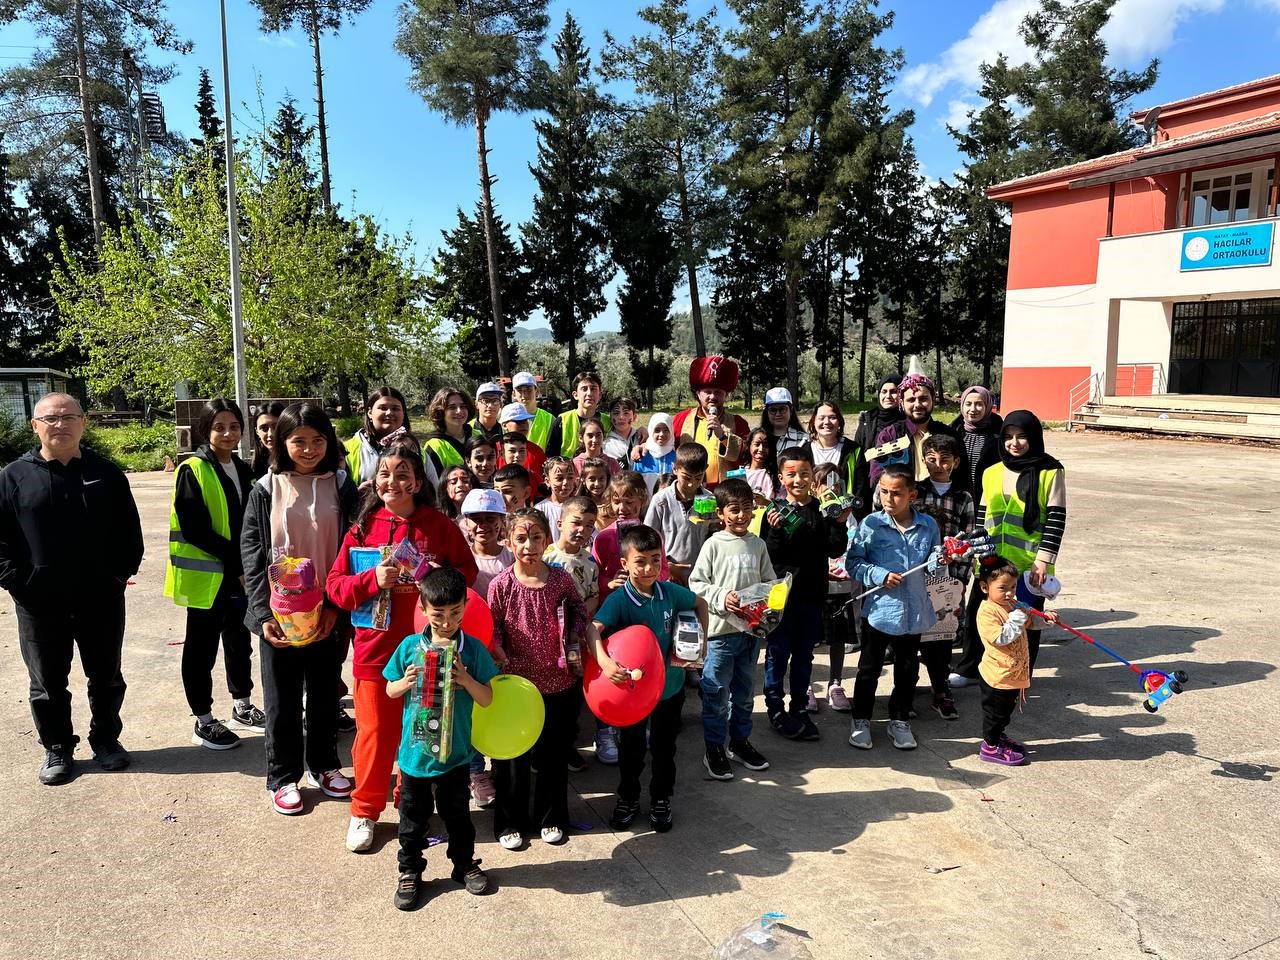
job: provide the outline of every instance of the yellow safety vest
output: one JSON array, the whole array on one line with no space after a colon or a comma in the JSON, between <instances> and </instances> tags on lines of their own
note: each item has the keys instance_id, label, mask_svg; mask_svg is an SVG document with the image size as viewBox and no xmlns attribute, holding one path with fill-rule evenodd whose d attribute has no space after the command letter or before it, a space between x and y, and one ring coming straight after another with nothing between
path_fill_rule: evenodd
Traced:
<instances>
[{"instance_id":1,"label":"yellow safety vest","mask_svg":"<svg viewBox=\"0 0 1280 960\"><path fill-rule=\"evenodd\" d=\"M535 413L534 419L530 424L530 430L528 436L528 441L537 444L541 449L546 450L552 428L556 418L544 408L539 407Z\"/></svg>"},{"instance_id":2,"label":"yellow safety vest","mask_svg":"<svg viewBox=\"0 0 1280 960\"><path fill-rule=\"evenodd\" d=\"M436 437L427 440L423 446L423 454L424 458L428 455L428 451L433 451L440 463L442 472L455 465L466 465L463 457L449 440Z\"/></svg>"},{"instance_id":3,"label":"yellow safety vest","mask_svg":"<svg viewBox=\"0 0 1280 960\"><path fill-rule=\"evenodd\" d=\"M578 452L578 444L581 425L581 419L576 409L561 414L562 434L561 456L572 459ZM596 417L601 421L606 435L611 429L611 418L607 414L597 411Z\"/></svg>"},{"instance_id":4,"label":"yellow safety vest","mask_svg":"<svg viewBox=\"0 0 1280 960\"><path fill-rule=\"evenodd\" d=\"M188 542L182 532L175 507L178 478L184 468L194 472L215 532L230 541L229 508L216 467L200 457L191 457L179 464L176 472L169 526L169 553L163 593L179 606L200 609L211 609L224 576L223 562Z\"/></svg>"},{"instance_id":5,"label":"yellow safety vest","mask_svg":"<svg viewBox=\"0 0 1280 960\"><path fill-rule=\"evenodd\" d=\"M1010 561L1021 574L1030 569L1035 562L1043 530L1028 531L1022 526L1025 506L1016 493L1006 494L1003 489L1006 469L1003 464L994 464L984 471L982 479L983 498L986 505L986 526L1000 556ZM1045 516L1050 487L1060 471L1053 469L1040 471L1038 493L1041 518ZM1053 565L1049 565L1049 572L1053 572Z\"/></svg>"},{"instance_id":6,"label":"yellow safety vest","mask_svg":"<svg viewBox=\"0 0 1280 960\"><path fill-rule=\"evenodd\" d=\"M361 456L361 437L357 435L347 441L344 445L346 452L346 460L348 468L348 473L351 477L353 482L358 485L363 481L360 476Z\"/></svg>"}]
</instances>

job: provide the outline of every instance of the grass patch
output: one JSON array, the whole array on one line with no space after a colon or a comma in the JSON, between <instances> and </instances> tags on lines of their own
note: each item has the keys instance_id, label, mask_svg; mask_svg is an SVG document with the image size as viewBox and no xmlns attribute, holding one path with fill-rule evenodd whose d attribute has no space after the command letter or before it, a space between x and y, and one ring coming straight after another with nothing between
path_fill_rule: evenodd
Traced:
<instances>
[{"instance_id":1,"label":"grass patch","mask_svg":"<svg viewBox=\"0 0 1280 960\"><path fill-rule=\"evenodd\" d=\"M150 426L143 424L129 424L112 427L88 426L85 431L83 444L108 459L127 472L138 472L162 470L166 456L176 457L176 440L174 426L171 422L162 421Z\"/></svg>"}]
</instances>

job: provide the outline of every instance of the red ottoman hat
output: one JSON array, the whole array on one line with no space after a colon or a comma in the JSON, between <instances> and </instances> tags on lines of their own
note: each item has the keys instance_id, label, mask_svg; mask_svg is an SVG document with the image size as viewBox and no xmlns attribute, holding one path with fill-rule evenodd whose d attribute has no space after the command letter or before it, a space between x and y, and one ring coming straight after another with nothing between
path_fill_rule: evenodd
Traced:
<instances>
[{"instance_id":1,"label":"red ottoman hat","mask_svg":"<svg viewBox=\"0 0 1280 960\"><path fill-rule=\"evenodd\" d=\"M716 355L696 358L690 364L689 379L691 389L715 388L730 393L737 387L739 379L739 367L735 361L723 356Z\"/></svg>"}]
</instances>

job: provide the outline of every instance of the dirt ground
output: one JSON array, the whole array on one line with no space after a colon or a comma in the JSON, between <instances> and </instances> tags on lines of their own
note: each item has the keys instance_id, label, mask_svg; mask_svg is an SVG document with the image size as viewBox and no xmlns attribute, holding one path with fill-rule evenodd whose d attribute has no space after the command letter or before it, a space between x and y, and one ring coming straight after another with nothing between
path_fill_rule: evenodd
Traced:
<instances>
[{"instance_id":1,"label":"dirt ground","mask_svg":"<svg viewBox=\"0 0 1280 960\"><path fill-rule=\"evenodd\" d=\"M10 775L9 813L0 865L0 957L184 958L269 957L302 953L339 957L465 956L472 958L707 958L731 931L767 910L781 911L812 937L807 948L819 958L1146 958L1209 960L1280 958L1280 834L1275 665L1280 654L1274 551L1278 454L1270 449L1055 432L1048 445L1067 465L1070 519L1059 571L1066 589L1055 606L1067 621L1138 662L1189 671L1189 689L1152 716L1142 710L1134 675L1081 641L1047 643L1025 708L1010 732L1031 745L1031 766L1008 770L977 761L980 715L975 689L956 691L962 719L948 724L924 708L914 727L921 749L903 754L887 746L883 679L871 752L847 746L848 716L821 709L819 743L782 742L757 710L754 742L774 761L770 771L725 783L703 780L696 695L686 703L672 833L613 833L606 827L616 773L594 764L571 780L570 814L578 828L563 847L504 852L492 840L491 814L477 811L478 851L499 890L477 899L449 881L441 849L429 852L429 901L415 913L399 913L390 904L395 877L395 814L389 810L368 855L345 851L346 804L309 795L305 816L281 818L267 804L261 736L226 754L194 748L179 673L184 614L161 596L171 476L133 476L147 541L147 558L129 594L124 741L135 761L126 773L102 773L81 743L77 778L62 787L42 787L35 778L42 754L32 727L10 600L0 603L0 762ZM72 670L77 729L88 729L79 668ZM216 713L230 711L219 668L215 671ZM820 693L827 678L825 652L814 667Z\"/></svg>"}]
</instances>

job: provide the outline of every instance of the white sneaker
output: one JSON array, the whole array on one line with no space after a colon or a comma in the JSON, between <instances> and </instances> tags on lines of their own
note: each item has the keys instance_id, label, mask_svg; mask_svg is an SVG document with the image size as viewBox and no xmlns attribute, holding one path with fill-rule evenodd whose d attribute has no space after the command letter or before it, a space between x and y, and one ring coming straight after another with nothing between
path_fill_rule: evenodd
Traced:
<instances>
[{"instance_id":1,"label":"white sneaker","mask_svg":"<svg viewBox=\"0 0 1280 960\"><path fill-rule=\"evenodd\" d=\"M291 782L283 785L274 791L268 788L267 792L273 808L276 812L285 815L295 815L301 813L303 809L303 802L296 783Z\"/></svg>"},{"instance_id":2,"label":"white sneaker","mask_svg":"<svg viewBox=\"0 0 1280 960\"><path fill-rule=\"evenodd\" d=\"M917 748L917 743L914 737L909 724L905 721L893 720L888 723L888 731L894 747L901 750L911 750Z\"/></svg>"},{"instance_id":3,"label":"white sneaker","mask_svg":"<svg viewBox=\"0 0 1280 960\"><path fill-rule=\"evenodd\" d=\"M519 849L523 843L523 839L520 833L515 831L511 831L503 834L499 838L499 843L502 848L506 850L513 851Z\"/></svg>"},{"instance_id":4,"label":"white sneaker","mask_svg":"<svg viewBox=\"0 0 1280 960\"><path fill-rule=\"evenodd\" d=\"M616 729L611 727L603 727L596 730L595 746L598 763L615 766L618 762L618 749L616 739Z\"/></svg>"},{"instance_id":5,"label":"white sneaker","mask_svg":"<svg viewBox=\"0 0 1280 960\"><path fill-rule=\"evenodd\" d=\"M346 848L352 852L361 852L369 850L373 843L375 826L375 821L367 818L362 818L353 816L350 820L346 838Z\"/></svg>"},{"instance_id":6,"label":"white sneaker","mask_svg":"<svg viewBox=\"0 0 1280 960\"><path fill-rule=\"evenodd\" d=\"M853 747L866 750L873 748L870 719L852 719L851 732L848 743Z\"/></svg>"},{"instance_id":7,"label":"white sneaker","mask_svg":"<svg viewBox=\"0 0 1280 960\"><path fill-rule=\"evenodd\" d=\"M551 826L541 828L541 838L544 842L552 845L561 843L566 838L563 831L560 827Z\"/></svg>"},{"instance_id":8,"label":"white sneaker","mask_svg":"<svg viewBox=\"0 0 1280 960\"><path fill-rule=\"evenodd\" d=\"M948 685L953 688L961 688L974 685L978 682L973 679L966 677L956 673L951 673L948 678Z\"/></svg>"}]
</instances>

